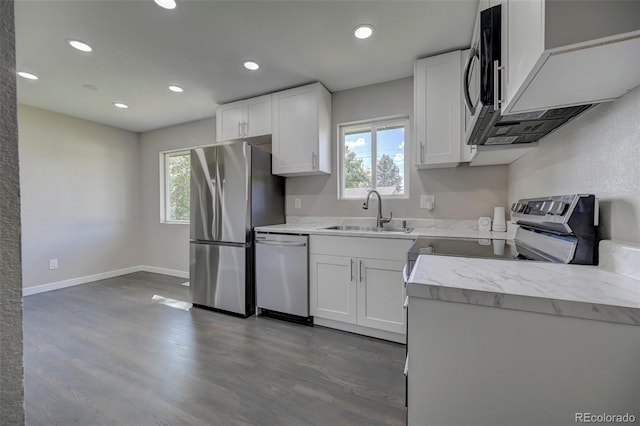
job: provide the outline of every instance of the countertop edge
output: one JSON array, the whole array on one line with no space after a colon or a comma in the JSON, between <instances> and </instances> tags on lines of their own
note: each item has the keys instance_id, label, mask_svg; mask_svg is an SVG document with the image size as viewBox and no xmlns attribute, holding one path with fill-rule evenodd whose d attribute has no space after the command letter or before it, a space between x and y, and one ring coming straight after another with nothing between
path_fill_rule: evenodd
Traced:
<instances>
[{"instance_id":1,"label":"countertop edge","mask_svg":"<svg viewBox=\"0 0 640 426\"><path fill-rule=\"evenodd\" d=\"M541 297L511 294L489 291L448 287L434 284L422 283L416 283L409 281L407 285L407 296L415 297L454 303L458 303L543 314L559 317L566 317L599 321L636 326L640 326L640 309L629 307Z\"/></svg>"},{"instance_id":2,"label":"countertop edge","mask_svg":"<svg viewBox=\"0 0 640 426\"><path fill-rule=\"evenodd\" d=\"M349 237L386 238L397 239L407 239L412 240L421 237L463 238L484 239L499 239L508 240L513 238L506 232L499 232L467 230L416 228L409 233L391 232L355 231L345 231L322 229L328 225L301 227L285 227L281 225L271 225L269 226L260 226L253 228L257 232L261 232L300 235L319 235Z\"/></svg>"}]
</instances>

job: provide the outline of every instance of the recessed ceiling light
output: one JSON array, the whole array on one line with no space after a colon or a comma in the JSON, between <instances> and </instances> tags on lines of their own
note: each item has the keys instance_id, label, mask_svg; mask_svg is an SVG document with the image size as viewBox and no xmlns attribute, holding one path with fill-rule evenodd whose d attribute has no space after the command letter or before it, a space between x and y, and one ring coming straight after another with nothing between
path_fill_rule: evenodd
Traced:
<instances>
[{"instance_id":1,"label":"recessed ceiling light","mask_svg":"<svg viewBox=\"0 0 640 426\"><path fill-rule=\"evenodd\" d=\"M154 0L155 3L159 6L163 8L171 10L171 9L175 9L177 5L175 0Z\"/></svg>"},{"instance_id":2,"label":"recessed ceiling light","mask_svg":"<svg viewBox=\"0 0 640 426\"><path fill-rule=\"evenodd\" d=\"M122 109L126 109L130 107L126 104L118 102L114 102L113 105L118 108Z\"/></svg>"},{"instance_id":3,"label":"recessed ceiling light","mask_svg":"<svg viewBox=\"0 0 640 426\"><path fill-rule=\"evenodd\" d=\"M176 85L170 85L169 87L168 85L169 90L176 93L180 93L184 91L185 90L181 87Z\"/></svg>"},{"instance_id":4,"label":"recessed ceiling light","mask_svg":"<svg viewBox=\"0 0 640 426\"><path fill-rule=\"evenodd\" d=\"M72 39L68 39L67 42L74 48L83 52L90 52L94 49L83 41Z\"/></svg>"},{"instance_id":5,"label":"recessed ceiling light","mask_svg":"<svg viewBox=\"0 0 640 426\"><path fill-rule=\"evenodd\" d=\"M260 66L259 65L259 64L253 61L245 61L244 64L243 64L246 69L253 71L258 70Z\"/></svg>"},{"instance_id":6,"label":"recessed ceiling light","mask_svg":"<svg viewBox=\"0 0 640 426\"><path fill-rule=\"evenodd\" d=\"M359 39L366 39L370 37L373 33L374 29L373 26L367 24L363 24L356 27L353 32L354 32L354 36Z\"/></svg>"},{"instance_id":7,"label":"recessed ceiling light","mask_svg":"<svg viewBox=\"0 0 640 426\"><path fill-rule=\"evenodd\" d=\"M34 74L28 72L20 71L16 73L18 74L18 75L26 79L33 80L38 80L38 76L37 76Z\"/></svg>"}]
</instances>

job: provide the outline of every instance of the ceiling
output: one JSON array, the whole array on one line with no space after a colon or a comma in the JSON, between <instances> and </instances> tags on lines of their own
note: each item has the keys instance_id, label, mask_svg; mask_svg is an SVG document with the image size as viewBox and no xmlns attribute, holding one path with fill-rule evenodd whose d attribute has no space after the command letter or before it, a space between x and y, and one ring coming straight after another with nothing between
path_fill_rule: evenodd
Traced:
<instances>
[{"instance_id":1,"label":"ceiling","mask_svg":"<svg viewBox=\"0 0 640 426\"><path fill-rule=\"evenodd\" d=\"M320 80L331 92L412 76L414 59L469 46L478 0L409 1L391 0L344 1L330 0L255 1L179 0L175 10L162 9L151 0L107 0L47 1L15 0L17 70L39 75L37 82L18 78L18 102L137 132L141 132L213 116L217 105ZM372 24L376 31L370 39L358 40L352 36L353 27L362 23ZM71 38L79 39L93 46L93 52L83 53L72 49L65 41ZM241 66L246 59L256 60L262 67L257 71L248 71ZM169 84L181 85L186 91L179 94L168 91ZM112 102L123 102L130 106L125 110L115 108Z\"/></svg>"}]
</instances>

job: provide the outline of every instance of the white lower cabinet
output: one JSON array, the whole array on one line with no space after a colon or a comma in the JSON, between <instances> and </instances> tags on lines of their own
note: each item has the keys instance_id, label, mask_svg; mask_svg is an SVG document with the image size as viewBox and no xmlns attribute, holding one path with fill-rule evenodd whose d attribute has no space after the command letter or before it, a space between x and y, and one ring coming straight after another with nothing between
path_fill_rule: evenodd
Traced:
<instances>
[{"instance_id":1,"label":"white lower cabinet","mask_svg":"<svg viewBox=\"0 0 640 426\"><path fill-rule=\"evenodd\" d=\"M407 250L411 244L412 240L393 240L380 238L310 236L310 310L315 323L380 338L404 342L406 331L406 316L403 304L405 293L402 272Z\"/></svg>"},{"instance_id":2,"label":"white lower cabinet","mask_svg":"<svg viewBox=\"0 0 640 426\"><path fill-rule=\"evenodd\" d=\"M441 426L473 425L478 426L545 425L570 426L580 422L577 416L586 413L602 413L639 416L640 386L640 327L560 316L428 299L409 296L408 362L406 366L408 377L408 426L436 425Z\"/></svg>"},{"instance_id":3,"label":"white lower cabinet","mask_svg":"<svg viewBox=\"0 0 640 426\"><path fill-rule=\"evenodd\" d=\"M355 324L357 319L356 310L357 298L353 272L354 264L354 259L340 256L322 255L310 255L310 262L310 311L312 316Z\"/></svg>"},{"instance_id":4,"label":"white lower cabinet","mask_svg":"<svg viewBox=\"0 0 640 426\"><path fill-rule=\"evenodd\" d=\"M404 334L406 333L405 324L405 312L403 308L404 294L404 283L402 277L402 269L405 262L371 259L356 259L358 265L357 306L357 324L378 329Z\"/></svg>"}]
</instances>

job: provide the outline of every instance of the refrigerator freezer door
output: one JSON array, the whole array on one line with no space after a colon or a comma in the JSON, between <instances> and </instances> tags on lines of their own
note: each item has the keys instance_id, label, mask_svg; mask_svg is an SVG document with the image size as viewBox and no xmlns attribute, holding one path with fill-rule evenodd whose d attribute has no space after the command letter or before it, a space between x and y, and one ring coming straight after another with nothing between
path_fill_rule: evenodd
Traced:
<instances>
[{"instance_id":1,"label":"refrigerator freezer door","mask_svg":"<svg viewBox=\"0 0 640 426\"><path fill-rule=\"evenodd\" d=\"M246 243L251 230L250 217L250 165L251 149L247 143L233 143L193 149L191 153L191 239L198 241L208 241L242 243Z\"/></svg>"},{"instance_id":2,"label":"refrigerator freezer door","mask_svg":"<svg viewBox=\"0 0 640 426\"><path fill-rule=\"evenodd\" d=\"M191 242L190 286L191 298L193 303L243 315L249 315L253 312L247 312L247 297L253 297L247 293L247 260L250 248L242 246L237 246L214 244L203 244ZM253 308L253 302L249 306Z\"/></svg>"}]
</instances>

